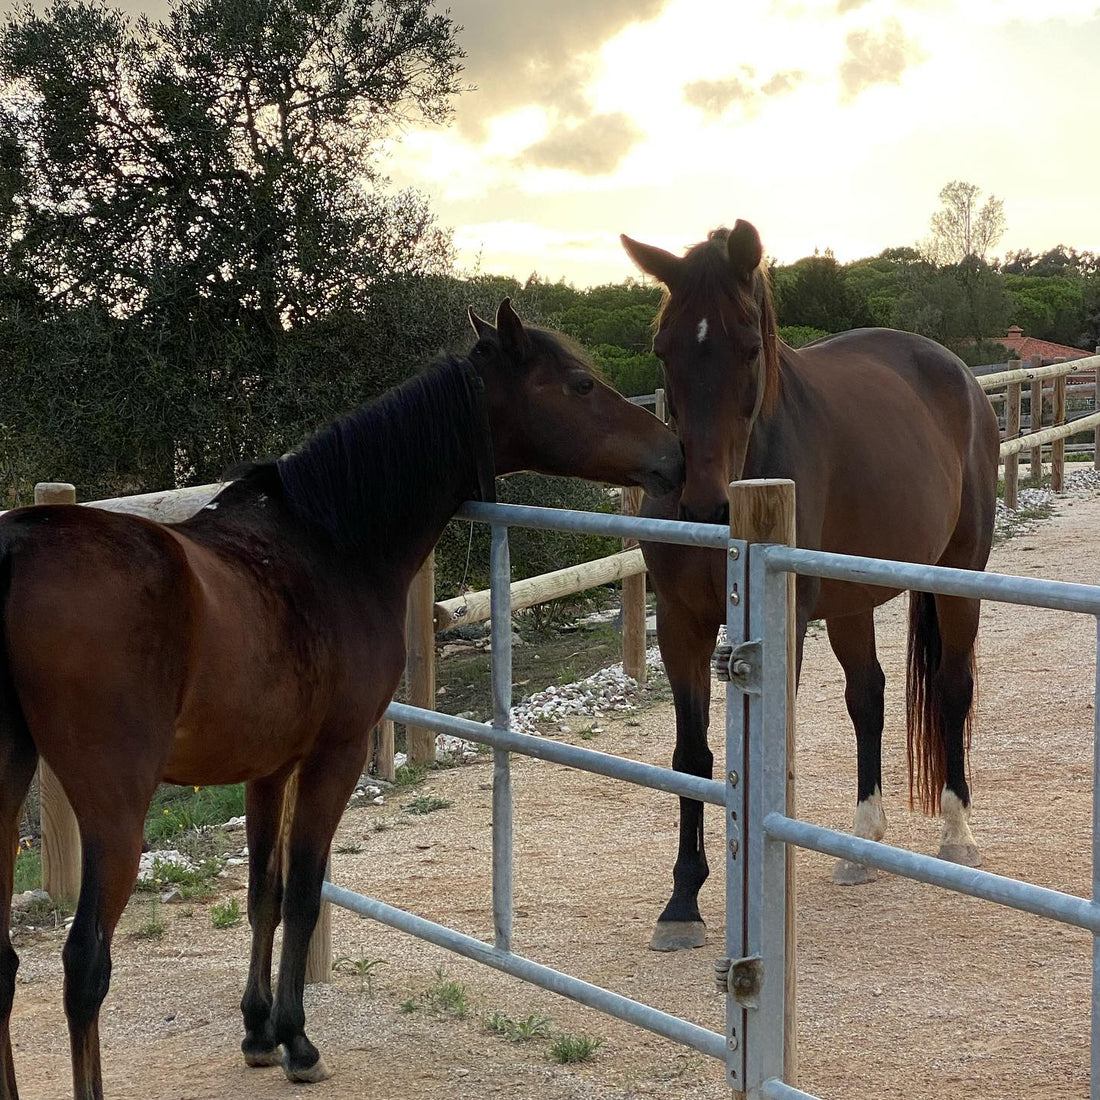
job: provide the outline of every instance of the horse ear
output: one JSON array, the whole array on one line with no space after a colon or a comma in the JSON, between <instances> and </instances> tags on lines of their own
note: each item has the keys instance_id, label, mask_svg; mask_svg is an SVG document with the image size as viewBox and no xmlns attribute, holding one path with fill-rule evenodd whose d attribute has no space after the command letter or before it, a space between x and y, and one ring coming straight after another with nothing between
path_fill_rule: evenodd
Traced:
<instances>
[{"instance_id":1,"label":"horse ear","mask_svg":"<svg viewBox=\"0 0 1100 1100\"><path fill-rule=\"evenodd\" d=\"M636 241L622 233L620 240L626 252L640 269L667 286L671 285L682 259L662 249Z\"/></svg>"},{"instance_id":2,"label":"horse ear","mask_svg":"<svg viewBox=\"0 0 1100 1100\"><path fill-rule=\"evenodd\" d=\"M515 358L521 361L525 358L527 347L526 333L522 322L511 306L510 298L506 297L502 301L497 311L496 318L496 327L503 349Z\"/></svg>"},{"instance_id":3,"label":"horse ear","mask_svg":"<svg viewBox=\"0 0 1100 1100\"><path fill-rule=\"evenodd\" d=\"M763 250L759 234L753 225L738 218L727 240L727 254L736 275L743 281L749 281L763 259Z\"/></svg>"},{"instance_id":4,"label":"horse ear","mask_svg":"<svg viewBox=\"0 0 1100 1100\"><path fill-rule=\"evenodd\" d=\"M476 314L471 305L468 309L469 320L476 334L479 339L491 333L495 332L493 325Z\"/></svg>"}]
</instances>

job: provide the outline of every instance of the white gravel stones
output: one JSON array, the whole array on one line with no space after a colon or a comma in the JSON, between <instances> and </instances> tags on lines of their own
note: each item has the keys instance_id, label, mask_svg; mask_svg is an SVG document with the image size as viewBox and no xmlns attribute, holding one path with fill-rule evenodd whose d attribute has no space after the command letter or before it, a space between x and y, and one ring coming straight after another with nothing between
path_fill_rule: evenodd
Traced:
<instances>
[{"instance_id":1,"label":"white gravel stones","mask_svg":"<svg viewBox=\"0 0 1100 1100\"><path fill-rule=\"evenodd\" d=\"M140 857L138 879L151 879L153 875L155 862L164 865L170 864L190 870L194 869L194 863L186 856L174 849L145 852Z\"/></svg>"}]
</instances>

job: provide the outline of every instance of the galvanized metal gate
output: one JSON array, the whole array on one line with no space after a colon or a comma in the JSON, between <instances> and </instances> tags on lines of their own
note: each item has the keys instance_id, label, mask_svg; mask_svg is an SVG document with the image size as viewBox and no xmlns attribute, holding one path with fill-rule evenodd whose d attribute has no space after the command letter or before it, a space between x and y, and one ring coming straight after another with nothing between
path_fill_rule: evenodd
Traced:
<instances>
[{"instance_id":1,"label":"galvanized metal gate","mask_svg":"<svg viewBox=\"0 0 1100 1100\"><path fill-rule=\"evenodd\" d=\"M1100 803L1094 790L1093 901L801 822L787 813L788 577L791 573L1073 611L1100 617L1100 587L841 556L777 546L747 545L720 526L504 505L469 503L459 511L460 518L492 524L493 717L491 726L400 704L390 705L389 717L492 746L494 753L493 814L493 945L327 882L323 888L326 900L706 1053L724 1063L728 1085L751 1100L816 1100L784 1081L785 1049L794 1047L787 1012L787 848L793 844L1079 926L1094 932L1091 1100L1100 1100L1100 1019L1096 1010L1100 999ZM727 563L727 648L719 663L728 685L726 714L726 774L723 781L710 780L510 730L511 666L510 570L507 535L508 526L573 531L724 550ZM510 754L514 752L722 806L726 822L726 942L717 972L726 992L726 1028L721 1034L558 971L512 952L512 809Z\"/></svg>"}]
</instances>

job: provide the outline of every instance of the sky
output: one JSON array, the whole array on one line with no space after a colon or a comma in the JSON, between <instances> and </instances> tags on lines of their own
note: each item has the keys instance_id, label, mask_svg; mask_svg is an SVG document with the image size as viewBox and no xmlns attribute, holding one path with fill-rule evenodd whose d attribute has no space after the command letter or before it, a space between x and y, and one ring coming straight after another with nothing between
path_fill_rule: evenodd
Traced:
<instances>
[{"instance_id":1,"label":"sky","mask_svg":"<svg viewBox=\"0 0 1100 1100\"><path fill-rule=\"evenodd\" d=\"M618 242L620 232L678 252L740 217L757 225L767 254L785 263L830 248L842 262L925 238L943 184L960 178L1003 200L1007 231L995 252L1067 245L1100 252L1100 83L1095 76L1100 49L1100 0L436 0L459 23L469 85L447 128L410 127L388 144L385 170L396 186L413 186L428 194L442 224L452 229L463 270L567 280L581 287L637 275ZM126 9L162 15L166 1L121 0Z\"/></svg>"}]
</instances>

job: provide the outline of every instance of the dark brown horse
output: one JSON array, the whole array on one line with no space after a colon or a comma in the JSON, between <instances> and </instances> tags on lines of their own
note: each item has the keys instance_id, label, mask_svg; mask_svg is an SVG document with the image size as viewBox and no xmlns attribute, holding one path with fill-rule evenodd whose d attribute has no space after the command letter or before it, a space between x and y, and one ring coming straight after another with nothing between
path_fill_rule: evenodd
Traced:
<instances>
[{"instance_id":1,"label":"dark brown horse","mask_svg":"<svg viewBox=\"0 0 1100 1100\"><path fill-rule=\"evenodd\" d=\"M732 231L717 230L683 257L622 237L624 247L639 267L667 287L653 344L666 373L669 407L685 451L686 477L682 493L645 503L646 515L727 523L727 482L740 478L779 477L796 481L799 547L972 569L984 569L992 539L998 459L998 430L989 402L962 361L933 341L907 333L878 329L848 331L794 351L780 340L759 236L752 226L739 220ZM970 828L966 757L973 692L973 655L980 608L976 600L912 593L910 608L908 716L910 787L926 812L943 811L942 857L971 865L980 861ZM724 611L725 569L721 553L651 544L643 549L658 597L658 639L674 696L677 728L674 768L710 777L713 757L707 746L711 654ZM858 771L855 835L880 840L887 827L881 804L881 747L884 677L875 652L873 609L898 593L880 588L798 577L797 587L798 661L808 620L822 617L846 679L846 702L856 732ZM696 896L709 871L703 847L702 804L683 799L673 896L659 919L652 946L661 950L701 945L705 936ZM868 882L868 870L845 862L833 874L838 883Z\"/></svg>"},{"instance_id":2,"label":"dark brown horse","mask_svg":"<svg viewBox=\"0 0 1100 1100\"><path fill-rule=\"evenodd\" d=\"M524 327L505 300L494 327L470 314L479 338L467 358L451 357L317 434L291 456L250 467L192 519L173 526L78 506L19 509L0 518L0 933L0 1099L17 1097L9 1029L17 960L8 936L17 818L39 756L58 774L78 819L83 845L83 879L75 920L64 949L65 991L76 1100L102 1097L97 1016L109 982L111 936L134 885L146 812L158 781L207 784L245 782L250 872L248 903L253 943L243 1010L245 1060L253 1067L281 1062L292 1081L319 1081L329 1074L304 1030L303 988L306 951L317 915L326 856L336 825L367 756L369 734L396 689L403 668L405 608L409 583L459 503L492 494L493 475L524 469L644 486L658 495L680 485L684 469L679 440L655 418L612 392L553 334ZM281 860L283 788L296 769L298 795L287 829L285 888ZM276 996L271 987L272 942L281 913L285 931Z\"/></svg>"}]
</instances>

